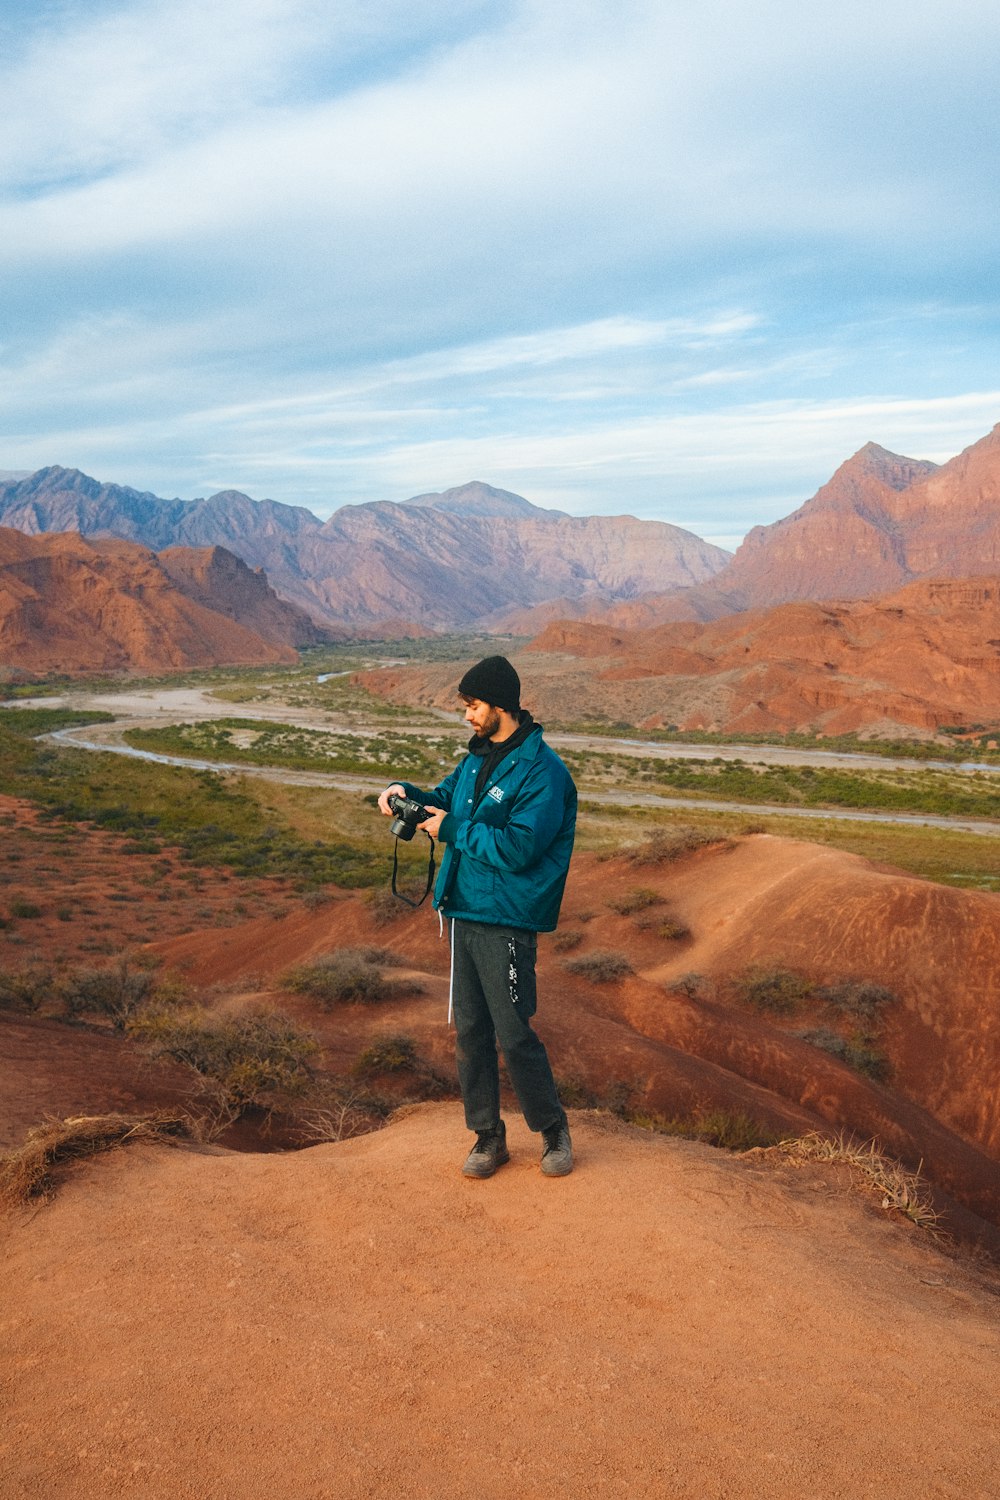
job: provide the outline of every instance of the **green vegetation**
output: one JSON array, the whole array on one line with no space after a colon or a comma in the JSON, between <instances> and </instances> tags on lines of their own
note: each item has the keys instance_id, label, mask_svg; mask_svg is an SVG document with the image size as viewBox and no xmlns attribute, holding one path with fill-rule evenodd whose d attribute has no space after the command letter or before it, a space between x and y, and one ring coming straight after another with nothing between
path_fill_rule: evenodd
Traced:
<instances>
[{"instance_id":1,"label":"green vegetation","mask_svg":"<svg viewBox=\"0 0 1000 1500\"><path fill-rule=\"evenodd\" d=\"M562 755L582 787L591 792L603 785L691 797L780 807L831 808L1000 819L1000 776L987 770L964 773L943 769L840 769L806 766L775 766L736 760L667 759L562 749Z\"/></svg>"},{"instance_id":2,"label":"green vegetation","mask_svg":"<svg viewBox=\"0 0 1000 1500\"><path fill-rule=\"evenodd\" d=\"M329 1009L335 1005L352 1003L375 1004L410 994L421 993L421 986L414 980L387 979L381 971L386 967L398 966L400 960L391 950L382 948L343 948L293 968L284 975L284 983L291 992L303 994L317 1001L323 1009Z\"/></svg>"},{"instance_id":3,"label":"green vegetation","mask_svg":"<svg viewBox=\"0 0 1000 1500\"><path fill-rule=\"evenodd\" d=\"M813 986L801 976L787 971L750 969L744 974L741 986L742 998L756 1009L783 1015L794 1013L813 990Z\"/></svg>"},{"instance_id":4,"label":"green vegetation","mask_svg":"<svg viewBox=\"0 0 1000 1500\"><path fill-rule=\"evenodd\" d=\"M166 846L177 847L189 862L204 865L225 865L246 876L275 876L293 879L303 887L333 884L343 887L370 886L386 878L385 848L373 838L374 820L357 812L357 831L331 840L302 837L279 814L269 814L253 789L225 784L215 773L137 762L119 756L37 744L28 737L0 726L0 791L29 798L42 806L47 817L75 823L85 822L118 833L135 835L134 849L148 853Z\"/></svg>"},{"instance_id":5,"label":"green vegetation","mask_svg":"<svg viewBox=\"0 0 1000 1500\"><path fill-rule=\"evenodd\" d=\"M645 911L650 907L662 904L664 899L659 893L649 887L636 887L608 900L608 906L620 915L631 915Z\"/></svg>"},{"instance_id":6,"label":"green vegetation","mask_svg":"<svg viewBox=\"0 0 1000 1500\"><path fill-rule=\"evenodd\" d=\"M886 1081L891 1071L888 1058L862 1035L844 1037L827 1027L820 1027L795 1033L801 1039L841 1060L856 1071L877 1081Z\"/></svg>"},{"instance_id":7,"label":"green vegetation","mask_svg":"<svg viewBox=\"0 0 1000 1500\"><path fill-rule=\"evenodd\" d=\"M689 1115L668 1116L640 1111L631 1112L624 1117L631 1123L652 1132L696 1140L726 1150L740 1152L774 1146L779 1138L776 1132L763 1126L746 1113L707 1108L696 1111Z\"/></svg>"},{"instance_id":8,"label":"green vegetation","mask_svg":"<svg viewBox=\"0 0 1000 1500\"><path fill-rule=\"evenodd\" d=\"M148 729L127 730L125 740L135 748L171 755L258 766L274 766L296 770L369 776L388 781L392 776L432 786L455 765L463 746L454 734L430 737L390 731L377 734L339 733L251 719L225 718L214 721L176 724Z\"/></svg>"},{"instance_id":9,"label":"green vegetation","mask_svg":"<svg viewBox=\"0 0 1000 1500\"><path fill-rule=\"evenodd\" d=\"M115 717L112 713L96 710L77 710L65 708L0 708L0 727L18 734L32 737L57 731L63 728L113 722Z\"/></svg>"},{"instance_id":10,"label":"green vegetation","mask_svg":"<svg viewBox=\"0 0 1000 1500\"><path fill-rule=\"evenodd\" d=\"M368 1046L359 1056L354 1066L354 1072L361 1077L379 1073L415 1072L421 1066L414 1039L406 1034L395 1034L382 1037Z\"/></svg>"},{"instance_id":11,"label":"green vegetation","mask_svg":"<svg viewBox=\"0 0 1000 1500\"><path fill-rule=\"evenodd\" d=\"M812 1026L792 1034L839 1059L858 1072L878 1081L885 1081L891 1074L890 1062L878 1044L878 1033L884 1010L899 1001L890 989L876 983L851 978L821 986L792 971L749 969L737 984L737 997L757 1009L784 1017L799 1013L807 1006L827 1019L851 1026L847 1036L830 1025Z\"/></svg>"},{"instance_id":12,"label":"green vegetation","mask_svg":"<svg viewBox=\"0 0 1000 1500\"><path fill-rule=\"evenodd\" d=\"M577 958L565 960L564 966L568 971L593 983L605 983L619 981L635 971L624 954L604 951L595 951Z\"/></svg>"}]
</instances>

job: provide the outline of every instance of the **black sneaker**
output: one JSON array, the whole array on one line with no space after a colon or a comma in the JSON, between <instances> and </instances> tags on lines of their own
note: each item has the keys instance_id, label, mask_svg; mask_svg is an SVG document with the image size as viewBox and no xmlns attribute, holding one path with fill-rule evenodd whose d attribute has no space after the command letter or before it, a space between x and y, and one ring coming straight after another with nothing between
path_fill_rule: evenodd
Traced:
<instances>
[{"instance_id":1,"label":"black sneaker","mask_svg":"<svg viewBox=\"0 0 1000 1500\"><path fill-rule=\"evenodd\" d=\"M477 1178L487 1178L493 1175L499 1167L510 1160L506 1140L505 1124L502 1119L497 1126L491 1129L477 1132L477 1141L465 1162L462 1171L464 1175Z\"/></svg>"},{"instance_id":2,"label":"black sneaker","mask_svg":"<svg viewBox=\"0 0 1000 1500\"><path fill-rule=\"evenodd\" d=\"M568 1175L573 1170L573 1152L568 1126L565 1120L542 1131L543 1151L541 1161L541 1170L545 1175L556 1176Z\"/></svg>"}]
</instances>

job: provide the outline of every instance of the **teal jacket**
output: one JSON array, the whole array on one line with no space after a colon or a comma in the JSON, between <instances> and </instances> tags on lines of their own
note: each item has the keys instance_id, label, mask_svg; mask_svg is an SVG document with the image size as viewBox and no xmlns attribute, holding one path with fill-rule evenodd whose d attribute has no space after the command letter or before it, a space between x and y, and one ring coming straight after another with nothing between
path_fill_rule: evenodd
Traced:
<instances>
[{"instance_id":1,"label":"teal jacket","mask_svg":"<svg viewBox=\"0 0 1000 1500\"><path fill-rule=\"evenodd\" d=\"M475 809L472 804L480 760L469 753L440 785L427 792L403 782L408 796L426 804L448 809L440 830L444 853L435 887L434 906L450 918L550 932L556 926L574 840L577 808L577 790L563 761L544 743L540 726L496 766Z\"/></svg>"}]
</instances>

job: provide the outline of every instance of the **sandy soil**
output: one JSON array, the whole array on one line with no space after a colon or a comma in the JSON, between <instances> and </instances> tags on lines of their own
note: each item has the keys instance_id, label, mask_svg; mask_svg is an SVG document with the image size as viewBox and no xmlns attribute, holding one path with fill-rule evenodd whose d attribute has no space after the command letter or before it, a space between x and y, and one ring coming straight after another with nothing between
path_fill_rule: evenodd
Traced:
<instances>
[{"instance_id":1,"label":"sandy soil","mask_svg":"<svg viewBox=\"0 0 1000 1500\"><path fill-rule=\"evenodd\" d=\"M886 1220L837 1169L767 1165L573 1116L579 1166L567 1180L542 1178L534 1138L512 1121L512 1163L489 1182L468 1182L457 1169L468 1142L456 1104L422 1106L373 1136L282 1157L211 1155L140 1147L79 1167L53 1203L17 1220L6 1237L0 1299L6 1415L0 1474L6 1500L235 1500L449 1500L628 1496L699 1500L861 1500L995 1500L1000 1449L996 1372L1000 1346L1000 1282L939 1253L916 1228Z\"/></svg>"}]
</instances>

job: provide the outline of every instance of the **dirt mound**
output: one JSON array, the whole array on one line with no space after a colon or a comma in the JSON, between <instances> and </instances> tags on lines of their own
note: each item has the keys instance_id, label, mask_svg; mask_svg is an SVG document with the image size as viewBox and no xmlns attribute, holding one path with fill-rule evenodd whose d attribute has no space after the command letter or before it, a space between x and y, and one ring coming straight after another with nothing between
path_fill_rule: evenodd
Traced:
<instances>
[{"instance_id":1,"label":"dirt mound","mask_svg":"<svg viewBox=\"0 0 1000 1500\"><path fill-rule=\"evenodd\" d=\"M420 1106L377 1134L288 1156L248 1157L135 1146L77 1169L51 1205L18 1220L7 1237L0 1317L4 1331L7 1423L0 1476L8 1500L93 1500L121 1492L148 1500L343 1500L632 1496L798 1500L805 1494L951 1497L964 1500L995 1494L999 1285L941 1255L917 1228L888 1220L839 1170L739 1160L696 1144L653 1138L574 1114L577 1171L556 1183L538 1173L536 1139L512 1121L512 1162L488 1183L466 1181L457 1169L467 1142L457 1105Z\"/></svg>"},{"instance_id":2,"label":"dirt mound","mask_svg":"<svg viewBox=\"0 0 1000 1500\"><path fill-rule=\"evenodd\" d=\"M540 1025L560 1079L598 1099L624 1098L629 1110L673 1118L715 1113L749 1119L778 1136L830 1128L878 1138L885 1149L915 1167L921 1162L957 1232L1000 1251L1000 1102L992 1085L1000 1066L1000 897L937 886L820 846L762 835L695 851L676 861L652 865L580 855L574 858L558 936L540 940ZM346 895L317 912L295 911L225 931L203 929L153 946L193 984L234 986L244 977L318 1033L331 1057L350 1062L378 1032L406 1032L438 1069L451 1071L452 1036L445 1028L448 952L432 915L407 912L380 928L366 898ZM284 970L325 951L358 943L390 946L422 981L425 995L377 1007L343 1006L324 1016L308 1001L281 991ZM756 1009L747 999L746 975L757 970L788 971L802 980L803 998L788 1016ZM859 986L877 985L892 996L870 1022L861 1014L831 1020L828 1005L811 990L843 986L849 1002ZM608 953L627 960L624 976L588 978L586 960ZM880 1063L875 1077L858 1070L847 1047L857 1029L872 1031L863 1061ZM618 910L636 890L643 893L634 915Z\"/></svg>"}]
</instances>

